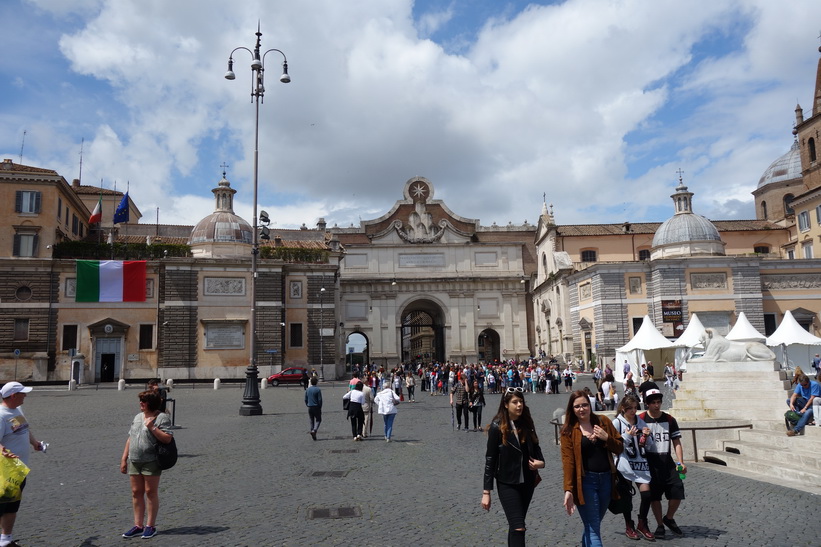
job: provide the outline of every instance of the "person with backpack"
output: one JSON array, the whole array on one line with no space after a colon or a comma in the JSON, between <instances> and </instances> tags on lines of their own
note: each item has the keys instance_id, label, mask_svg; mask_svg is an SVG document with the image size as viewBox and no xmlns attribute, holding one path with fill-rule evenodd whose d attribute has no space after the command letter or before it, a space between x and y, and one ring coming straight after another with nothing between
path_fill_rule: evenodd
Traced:
<instances>
[{"instance_id":1,"label":"person with backpack","mask_svg":"<svg viewBox=\"0 0 821 547\"><path fill-rule=\"evenodd\" d=\"M652 444L649 427L637 414L639 407L639 401L637 396L631 394L624 397L618 407L618 413L613 425L622 437L624 444L624 452L617 457L616 464L617 469L626 480L635 483L638 487L640 498L640 506L638 514L638 526L632 519L632 496L625 499L626 509L623 514L626 528L625 535L629 538L635 540L642 538L654 542L655 536L649 530L647 519L651 505L650 476L649 465L646 458L646 452L648 443Z\"/></svg>"},{"instance_id":2,"label":"person with backpack","mask_svg":"<svg viewBox=\"0 0 821 547\"><path fill-rule=\"evenodd\" d=\"M683 462L683 449L681 441L681 432L675 418L661 410L663 395L658 389L650 389L644 394L648 410L638 416L648 425L653 442L646 446L646 456L651 474L650 486L652 501L651 507L658 525L653 536L658 539L665 537L665 526L678 536L684 535L674 519L675 514L680 505L681 501L685 499L684 486L681 476L686 474L687 468ZM661 500L663 495L669 500L666 514L662 516Z\"/></svg>"}]
</instances>

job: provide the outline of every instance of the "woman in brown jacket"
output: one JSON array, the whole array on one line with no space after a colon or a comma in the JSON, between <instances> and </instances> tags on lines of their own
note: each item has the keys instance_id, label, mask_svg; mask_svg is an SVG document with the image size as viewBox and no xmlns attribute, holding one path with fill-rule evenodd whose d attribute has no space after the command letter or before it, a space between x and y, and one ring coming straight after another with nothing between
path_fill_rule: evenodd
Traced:
<instances>
[{"instance_id":1,"label":"woman in brown jacket","mask_svg":"<svg viewBox=\"0 0 821 547\"><path fill-rule=\"evenodd\" d=\"M623 452L623 440L607 417L597 415L591 410L589 397L582 391L573 391L570 396L565 416L565 423L561 432L561 447L564 481L564 494L563 505L570 516L577 506L584 525L582 547L596 547L601 546L600 524L607 511L610 498L617 499L618 495L615 486L616 471L612 456Z\"/></svg>"}]
</instances>

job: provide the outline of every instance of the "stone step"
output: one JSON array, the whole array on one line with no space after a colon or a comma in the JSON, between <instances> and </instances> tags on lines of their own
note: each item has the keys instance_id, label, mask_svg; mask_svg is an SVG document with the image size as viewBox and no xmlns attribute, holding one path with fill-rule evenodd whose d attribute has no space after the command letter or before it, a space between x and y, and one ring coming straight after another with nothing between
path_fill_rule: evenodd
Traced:
<instances>
[{"instance_id":1,"label":"stone step","mask_svg":"<svg viewBox=\"0 0 821 547\"><path fill-rule=\"evenodd\" d=\"M706 379L702 380L681 382L678 391L687 390L698 391L706 389L715 390L721 387L735 391L739 391L748 393L753 392L758 393L764 388L769 392L771 387L777 386L785 391L790 391L792 387L789 380L781 380L777 378L755 379L735 379L724 381L716 381L712 379Z\"/></svg>"},{"instance_id":2,"label":"stone step","mask_svg":"<svg viewBox=\"0 0 821 547\"><path fill-rule=\"evenodd\" d=\"M783 413L781 409L775 410L757 411L753 409L744 407L742 408L708 409L702 408L682 408L674 404L668 412L679 420L704 420L721 419L744 420L752 421L757 423L759 420L780 422L783 427Z\"/></svg>"},{"instance_id":3,"label":"stone step","mask_svg":"<svg viewBox=\"0 0 821 547\"><path fill-rule=\"evenodd\" d=\"M722 442L723 451L737 453L741 455L757 459L788 462L800 469L812 470L821 473L821 452L817 451L821 448L821 442L808 440L806 436L792 438L782 435L783 439L790 442L785 444L779 441L765 442L766 436L752 440L727 440Z\"/></svg>"},{"instance_id":4,"label":"stone step","mask_svg":"<svg viewBox=\"0 0 821 547\"><path fill-rule=\"evenodd\" d=\"M821 487L821 471L802 468L797 465L791 465L783 460L789 453L783 450L773 450L769 459L756 458L719 450L705 451L704 460L708 462L723 464L731 468L743 471L753 476L759 476L777 480L794 488L801 489L802 485L808 485L816 488Z\"/></svg>"},{"instance_id":5,"label":"stone step","mask_svg":"<svg viewBox=\"0 0 821 547\"><path fill-rule=\"evenodd\" d=\"M723 399L715 397L677 397L673 402L670 408L705 408L748 408L758 410L768 410L776 413L783 408L785 413L787 409L786 402L786 398L775 398L771 397L753 398L748 397L744 398L727 398Z\"/></svg>"}]
</instances>

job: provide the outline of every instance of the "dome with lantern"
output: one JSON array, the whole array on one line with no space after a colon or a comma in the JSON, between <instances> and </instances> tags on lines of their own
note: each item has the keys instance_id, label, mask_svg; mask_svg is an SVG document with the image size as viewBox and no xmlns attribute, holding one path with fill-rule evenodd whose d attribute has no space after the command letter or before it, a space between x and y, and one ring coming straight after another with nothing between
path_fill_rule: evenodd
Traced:
<instances>
[{"instance_id":1,"label":"dome with lantern","mask_svg":"<svg viewBox=\"0 0 821 547\"><path fill-rule=\"evenodd\" d=\"M236 193L223 173L223 177L212 191L215 197L216 206L214 212L202 219L192 230L189 242L193 255L201 257L222 257L248 255L248 246L252 245L253 229L249 223L233 212L233 198Z\"/></svg>"}]
</instances>

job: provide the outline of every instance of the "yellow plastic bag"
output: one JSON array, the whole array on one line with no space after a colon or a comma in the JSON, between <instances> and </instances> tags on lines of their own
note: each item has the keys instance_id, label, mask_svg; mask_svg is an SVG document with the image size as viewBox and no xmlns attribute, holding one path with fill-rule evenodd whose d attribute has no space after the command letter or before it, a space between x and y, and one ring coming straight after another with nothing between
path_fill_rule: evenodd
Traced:
<instances>
[{"instance_id":1,"label":"yellow plastic bag","mask_svg":"<svg viewBox=\"0 0 821 547\"><path fill-rule=\"evenodd\" d=\"M22 495L20 486L30 471L29 467L24 464L19 458L14 458L3 454L0 458L0 503L5 503L19 501Z\"/></svg>"}]
</instances>

